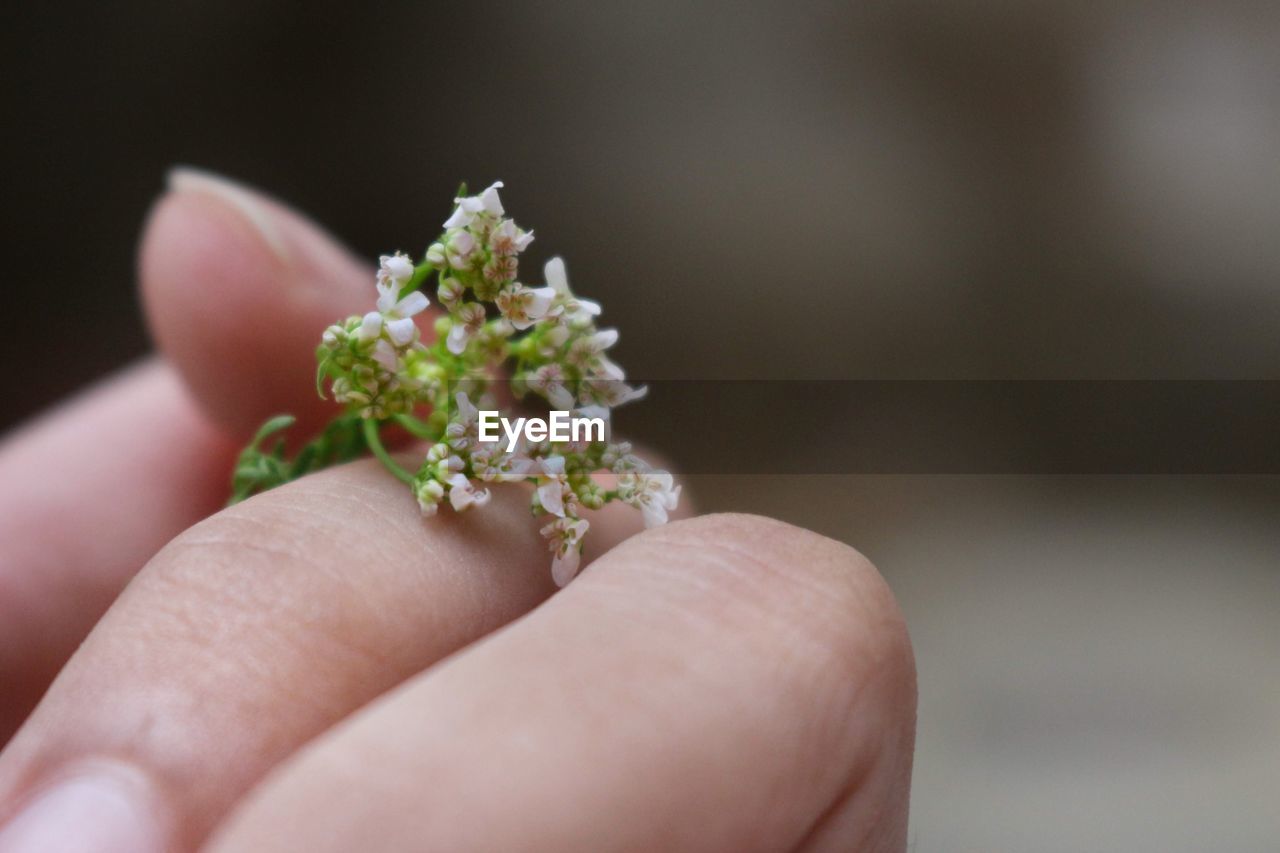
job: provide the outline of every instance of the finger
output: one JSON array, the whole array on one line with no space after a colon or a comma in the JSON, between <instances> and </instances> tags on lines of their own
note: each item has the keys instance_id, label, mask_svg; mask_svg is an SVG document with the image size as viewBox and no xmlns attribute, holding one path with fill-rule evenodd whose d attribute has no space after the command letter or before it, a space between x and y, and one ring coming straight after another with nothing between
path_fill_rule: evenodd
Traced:
<instances>
[{"instance_id":1,"label":"finger","mask_svg":"<svg viewBox=\"0 0 1280 853\"><path fill-rule=\"evenodd\" d=\"M278 205L211 176L177 170L170 191L155 205L142 246L142 278L157 333L196 392L196 404L170 369L153 364L108 382L8 439L0 449L0 685L0 745L9 737L64 661L128 579L162 544L224 503L235 449L207 420L200 408L243 431L263 416L291 407L314 414L321 408L299 364L310 360L318 330L355 304L359 265L320 231ZM281 365L293 365L290 391L276 369ZM258 336L270 317L270 335Z\"/></svg>"},{"instance_id":2,"label":"finger","mask_svg":"<svg viewBox=\"0 0 1280 853\"><path fill-rule=\"evenodd\" d=\"M528 511L529 493L518 487L495 489L492 503L481 510L423 520L409 491L371 460L325 471L223 511L179 536L147 565L86 640L0 759L0 822L13 817L0 838L40 835L56 822L39 818L51 779L77 779L75 791L117 791L116 773L94 773L87 783L77 768L102 768L104 758L128 765L133 801L161 803L120 847L144 853L146 839L169 832L178 850L193 847L244 790L280 759L355 708L465 644L528 610L552 591L549 554ZM78 842L110 838L109 830L89 820L74 822ZM593 517L605 533L620 528L611 518L636 512L615 504Z\"/></svg>"},{"instance_id":3,"label":"finger","mask_svg":"<svg viewBox=\"0 0 1280 853\"><path fill-rule=\"evenodd\" d=\"M170 175L170 191L157 202L150 215L140 250L140 283L148 320L159 348L173 362L211 417L241 437L251 434L265 418L282 413L296 414L304 428L317 426L334 413L333 404L319 400L314 390L315 349L327 325L367 309L373 298L373 271L312 222L269 197L215 175L179 168Z\"/></svg>"},{"instance_id":4,"label":"finger","mask_svg":"<svg viewBox=\"0 0 1280 853\"><path fill-rule=\"evenodd\" d=\"M597 561L579 580L534 613L384 697L299 753L252 794L210 845L213 851L484 850L904 850L915 708L914 668L905 629L891 595L871 565L846 546L771 520L719 515L676 524L634 538Z\"/></svg>"},{"instance_id":5,"label":"finger","mask_svg":"<svg viewBox=\"0 0 1280 853\"><path fill-rule=\"evenodd\" d=\"M0 742L5 742L60 667L133 573L169 539L225 501L227 473L235 449L203 418L171 370L154 361L124 371L8 437L0 448Z\"/></svg>"}]
</instances>

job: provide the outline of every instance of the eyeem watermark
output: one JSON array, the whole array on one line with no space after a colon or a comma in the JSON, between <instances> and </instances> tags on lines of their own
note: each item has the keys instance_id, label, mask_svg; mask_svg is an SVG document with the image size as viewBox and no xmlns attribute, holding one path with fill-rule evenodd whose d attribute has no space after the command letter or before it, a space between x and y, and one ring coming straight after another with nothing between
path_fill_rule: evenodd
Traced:
<instances>
[{"instance_id":1,"label":"eyeem watermark","mask_svg":"<svg viewBox=\"0 0 1280 853\"><path fill-rule=\"evenodd\" d=\"M478 438L486 442L499 440L498 429L500 428L507 441L506 450L509 454L514 451L522 435L527 442L539 442L548 441L559 442L606 441L606 420L600 417L574 416L567 410L552 410L547 419L537 417L508 419L495 410L479 410L478 415Z\"/></svg>"}]
</instances>

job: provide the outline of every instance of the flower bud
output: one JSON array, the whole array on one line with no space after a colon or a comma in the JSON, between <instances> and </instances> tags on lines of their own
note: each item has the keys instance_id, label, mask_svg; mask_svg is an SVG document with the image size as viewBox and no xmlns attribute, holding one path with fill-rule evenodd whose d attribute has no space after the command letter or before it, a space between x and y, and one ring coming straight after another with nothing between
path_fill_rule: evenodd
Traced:
<instances>
[{"instance_id":1,"label":"flower bud","mask_svg":"<svg viewBox=\"0 0 1280 853\"><path fill-rule=\"evenodd\" d=\"M433 479L420 481L416 486L415 495L424 516L431 516L436 514L440 501L444 498L445 490L441 483Z\"/></svg>"}]
</instances>

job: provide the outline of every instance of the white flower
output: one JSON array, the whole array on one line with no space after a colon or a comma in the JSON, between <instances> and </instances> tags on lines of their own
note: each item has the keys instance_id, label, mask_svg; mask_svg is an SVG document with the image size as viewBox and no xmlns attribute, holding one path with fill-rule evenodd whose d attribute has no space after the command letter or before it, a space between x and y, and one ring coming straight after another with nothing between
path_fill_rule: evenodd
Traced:
<instances>
[{"instance_id":1,"label":"white flower","mask_svg":"<svg viewBox=\"0 0 1280 853\"><path fill-rule=\"evenodd\" d=\"M553 408L559 410L568 410L573 407L574 395L564 386L565 376L563 369L557 364L553 363L541 366L527 379L527 385L533 390L539 393L550 402Z\"/></svg>"},{"instance_id":2,"label":"white flower","mask_svg":"<svg viewBox=\"0 0 1280 853\"><path fill-rule=\"evenodd\" d=\"M470 225L478 214L482 212L487 213L495 217L501 217L504 212L497 190L503 186L503 182L497 181L477 196L454 198L457 207L452 215L444 223L444 228L464 228Z\"/></svg>"},{"instance_id":3,"label":"white flower","mask_svg":"<svg viewBox=\"0 0 1280 853\"><path fill-rule=\"evenodd\" d=\"M490 493L488 489L476 490L468 479L463 473L456 473L446 479L450 487L448 494L451 504L455 511L464 511L472 506L482 507L490 501Z\"/></svg>"},{"instance_id":4,"label":"white flower","mask_svg":"<svg viewBox=\"0 0 1280 853\"><path fill-rule=\"evenodd\" d=\"M555 304L550 314L561 318L567 322L588 322L591 318L600 314L602 310L599 303L574 296L569 288L564 260L555 256L544 265L544 275L547 285L553 289L556 295Z\"/></svg>"},{"instance_id":5,"label":"white flower","mask_svg":"<svg viewBox=\"0 0 1280 853\"><path fill-rule=\"evenodd\" d=\"M449 351L456 355L464 352L469 342L480 330L484 324L486 316L483 306L477 303L467 303L460 307L453 315L453 324L447 337L446 344Z\"/></svg>"},{"instance_id":6,"label":"white flower","mask_svg":"<svg viewBox=\"0 0 1280 853\"><path fill-rule=\"evenodd\" d=\"M471 402L467 394L462 391L455 393L455 401L458 412L458 421L465 424L474 424L478 419L478 409L476 405Z\"/></svg>"},{"instance_id":7,"label":"white flower","mask_svg":"<svg viewBox=\"0 0 1280 853\"><path fill-rule=\"evenodd\" d=\"M667 523L668 513L677 507L681 486L674 486L673 476L665 471L628 471L620 474L618 482L619 497L625 502L641 510L646 528Z\"/></svg>"},{"instance_id":8,"label":"white flower","mask_svg":"<svg viewBox=\"0 0 1280 853\"><path fill-rule=\"evenodd\" d=\"M565 459L561 456L552 456L538 460L536 465L538 485L536 491L538 502L547 513L565 518L567 508L576 503L576 496L569 484L565 466Z\"/></svg>"},{"instance_id":9,"label":"white flower","mask_svg":"<svg viewBox=\"0 0 1280 853\"><path fill-rule=\"evenodd\" d=\"M567 360L572 364L583 366L599 364L601 369L597 372L610 378L622 379L622 375L612 376L614 372L621 374L620 368L601 354L616 343L620 337L617 329L605 329L579 337L573 341L567 354Z\"/></svg>"},{"instance_id":10,"label":"white flower","mask_svg":"<svg viewBox=\"0 0 1280 853\"><path fill-rule=\"evenodd\" d=\"M456 269L466 269L475 250L477 244L475 238L469 231L461 229L453 229L446 237L446 255L450 266Z\"/></svg>"},{"instance_id":11,"label":"white flower","mask_svg":"<svg viewBox=\"0 0 1280 853\"><path fill-rule=\"evenodd\" d=\"M508 219L503 221L491 232L489 245L492 251L497 254L507 256L514 255L525 250L534 238L533 233L524 231L516 226L513 220Z\"/></svg>"},{"instance_id":12,"label":"white flower","mask_svg":"<svg viewBox=\"0 0 1280 853\"><path fill-rule=\"evenodd\" d=\"M591 361L591 367L594 375L590 378L622 382L625 378L625 373L621 367L603 354L598 354ZM643 396L644 391L642 389L639 396Z\"/></svg>"},{"instance_id":13,"label":"white flower","mask_svg":"<svg viewBox=\"0 0 1280 853\"><path fill-rule=\"evenodd\" d=\"M450 448L456 451L463 451L472 447L478 437L478 409L469 399L465 392L459 391L455 396L457 414L448 424L443 438Z\"/></svg>"},{"instance_id":14,"label":"white flower","mask_svg":"<svg viewBox=\"0 0 1280 853\"><path fill-rule=\"evenodd\" d=\"M534 461L521 453L519 449L508 454L495 447L483 447L473 453L471 459L472 468L479 479L486 482L512 482L522 480L529 476L534 466Z\"/></svg>"},{"instance_id":15,"label":"white flower","mask_svg":"<svg viewBox=\"0 0 1280 853\"><path fill-rule=\"evenodd\" d=\"M579 399L582 403L600 405L610 408L615 408L631 401L643 398L648 392L647 386L632 387L627 385L622 379L603 376L586 378L579 386ZM612 367L617 367L609 362ZM621 373L620 369L616 372Z\"/></svg>"},{"instance_id":16,"label":"white flower","mask_svg":"<svg viewBox=\"0 0 1280 853\"><path fill-rule=\"evenodd\" d=\"M380 291L385 287L390 287L393 282L397 290L412 278L414 271L414 266L411 259L402 252L397 252L393 255L384 255L379 258L379 270L377 274L377 283Z\"/></svg>"},{"instance_id":17,"label":"white flower","mask_svg":"<svg viewBox=\"0 0 1280 853\"><path fill-rule=\"evenodd\" d=\"M419 291L410 292L403 299L399 298L399 291L403 283L389 273L385 277L380 270L377 288L379 294L376 304L377 310L364 315L358 334L361 340L370 340L379 336L382 330L386 329L388 338L398 347L406 346L413 341L417 331L412 317L426 309L430 303L427 296ZM385 262L395 259L383 256ZM385 267L394 265L383 263Z\"/></svg>"},{"instance_id":18,"label":"white flower","mask_svg":"<svg viewBox=\"0 0 1280 853\"><path fill-rule=\"evenodd\" d=\"M563 587L578 573L581 557L581 543L590 525L587 520L569 517L557 519L543 528L540 533L548 540L549 548L553 552L552 575L557 586Z\"/></svg>"},{"instance_id":19,"label":"white flower","mask_svg":"<svg viewBox=\"0 0 1280 853\"><path fill-rule=\"evenodd\" d=\"M519 283L515 283L501 291L496 298L496 303L505 318L518 330L526 329L545 316L550 308L556 291L548 287L533 289L525 287Z\"/></svg>"}]
</instances>

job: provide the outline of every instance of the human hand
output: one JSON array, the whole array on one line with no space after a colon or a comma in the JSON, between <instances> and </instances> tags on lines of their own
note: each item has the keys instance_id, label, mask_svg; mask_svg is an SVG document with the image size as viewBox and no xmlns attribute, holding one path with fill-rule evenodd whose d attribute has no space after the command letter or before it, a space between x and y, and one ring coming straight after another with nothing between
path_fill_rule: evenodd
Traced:
<instances>
[{"instance_id":1,"label":"human hand","mask_svg":"<svg viewBox=\"0 0 1280 853\"><path fill-rule=\"evenodd\" d=\"M197 521L221 504L238 440L275 411L294 411L315 426L326 410L310 393L316 330L365 304L369 271L303 218L256 194L200 175L181 172L152 213L141 248L141 280L150 323L164 358L132 370L6 440L0 455L0 739L17 725L60 666L66 667L0 757L0 852L212 850L893 850L904 849L915 705L914 668L902 618L876 570L847 546L769 519L721 515L680 521L638 535L634 512L606 508L593 523L595 563L554 597L541 541L516 490L500 490L483 512L423 521L413 500L372 461L322 472Z\"/></svg>"}]
</instances>

